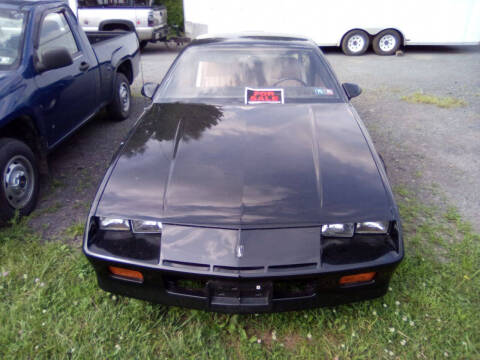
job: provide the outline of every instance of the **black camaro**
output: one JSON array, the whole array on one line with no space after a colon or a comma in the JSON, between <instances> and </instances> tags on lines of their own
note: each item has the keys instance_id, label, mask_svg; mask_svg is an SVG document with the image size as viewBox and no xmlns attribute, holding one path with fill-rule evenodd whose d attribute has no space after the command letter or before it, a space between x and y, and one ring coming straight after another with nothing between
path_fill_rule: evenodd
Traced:
<instances>
[{"instance_id":1,"label":"black camaro","mask_svg":"<svg viewBox=\"0 0 480 360\"><path fill-rule=\"evenodd\" d=\"M386 292L390 278L404 254L399 213L382 163L363 123L348 100L361 92L355 84L339 84L322 53L314 43L302 38L251 36L205 38L195 41L180 53L160 85L146 84L141 92L153 100L132 130L110 166L95 198L87 223L83 249L96 271L100 287L107 291L160 303L227 312L269 312L336 304L378 297Z\"/></svg>"}]
</instances>

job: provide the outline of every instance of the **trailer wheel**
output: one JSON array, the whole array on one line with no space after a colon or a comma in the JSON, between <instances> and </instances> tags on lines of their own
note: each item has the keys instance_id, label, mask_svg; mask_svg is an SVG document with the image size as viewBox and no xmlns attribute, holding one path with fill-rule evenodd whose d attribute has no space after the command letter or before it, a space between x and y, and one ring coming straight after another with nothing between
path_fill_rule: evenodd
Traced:
<instances>
[{"instance_id":1,"label":"trailer wheel","mask_svg":"<svg viewBox=\"0 0 480 360\"><path fill-rule=\"evenodd\" d=\"M113 91L113 98L112 102L108 105L107 110L110 115L112 120L117 121L121 121L126 119L129 117L131 109L131 95L129 81L123 73L117 72Z\"/></svg>"},{"instance_id":2,"label":"trailer wheel","mask_svg":"<svg viewBox=\"0 0 480 360\"><path fill-rule=\"evenodd\" d=\"M392 29L388 29L382 31L374 37L372 45L374 52L378 55L386 56L395 54L399 48L401 44L401 36L398 31Z\"/></svg>"},{"instance_id":3,"label":"trailer wheel","mask_svg":"<svg viewBox=\"0 0 480 360\"><path fill-rule=\"evenodd\" d=\"M358 30L353 30L349 32L343 37L341 45L343 52L347 55L351 56L355 56L362 55L368 49L370 40L369 35L365 31L356 29Z\"/></svg>"},{"instance_id":4,"label":"trailer wheel","mask_svg":"<svg viewBox=\"0 0 480 360\"><path fill-rule=\"evenodd\" d=\"M21 216L30 214L36 206L39 188L39 179L37 163L36 159L31 149L24 143L18 140L10 138L4 138L0 140L0 172L1 176L0 185L0 225L5 225L14 215L17 210Z\"/></svg>"}]
</instances>

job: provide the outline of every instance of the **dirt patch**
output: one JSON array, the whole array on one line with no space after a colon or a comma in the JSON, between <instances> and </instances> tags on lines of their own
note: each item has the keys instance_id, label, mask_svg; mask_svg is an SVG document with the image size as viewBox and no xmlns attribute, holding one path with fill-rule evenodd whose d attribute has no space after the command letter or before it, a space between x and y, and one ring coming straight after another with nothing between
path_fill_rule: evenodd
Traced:
<instances>
[{"instance_id":1,"label":"dirt patch","mask_svg":"<svg viewBox=\"0 0 480 360\"><path fill-rule=\"evenodd\" d=\"M291 351L295 351L298 347L298 346L302 344L306 341L305 338L304 338L299 335L294 333L289 333L291 334L288 334L283 337L281 342L284 344L285 348Z\"/></svg>"}]
</instances>

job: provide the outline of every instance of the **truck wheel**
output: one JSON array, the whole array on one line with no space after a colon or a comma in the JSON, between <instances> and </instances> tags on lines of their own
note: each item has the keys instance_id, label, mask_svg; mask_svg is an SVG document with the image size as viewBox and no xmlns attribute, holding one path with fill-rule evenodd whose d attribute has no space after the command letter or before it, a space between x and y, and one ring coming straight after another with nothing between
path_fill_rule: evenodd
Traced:
<instances>
[{"instance_id":1,"label":"truck wheel","mask_svg":"<svg viewBox=\"0 0 480 360\"><path fill-rule=\"evenodd\" d=\"M0 197L0 224L5 225L14 215L17 210L21 216L30 214L35 207L37 200L39 188L39 179L37 162L33 153L29 147L19 140L8 138L4 138L0 140L0 172L1 176Z\"/></svg>"},{"instance_id":2,"label":"truck wheel","mask_svg":"<svg viewBox=\"0 0 480 360\"><path fill-rule=\"evenodd\" d=\"M139 46L140 46L140 50L146 49L144 48L148 45L148 41L144 40L141 40Z\"/></svg>"},{"instance_id":3,"label":"truck wheel","mask_svg":"<svg viewBox=\"0 0 480 360\"><path fill-rule=\"evenodd\" d=\"M345 35L342 40L341 47L344 54L351 56L355 56L362 55L368 49L370 40L369 35L365 31L361 30L352 30Z\"/></svg>"},{"instance_id":4,"label":"truck wheel","mask_svg":"<svg viewBox=\"0 0 480 360\"><path fill-rule=\"evenodd\" d=\"M131 109L131 95L129 81L123 73L117 73L116 76L114 87L113 101L108 105L107 110L111 116L112 120L119 121L125 120L129 117Z\"/></svg>"},{"instance_id":5,"label":"truck wheel","mask_svg":"<svg viewBox=\"0 0 480 360\"><path fill-rule=\"evenodd\" d=\"M382 31L374 37L372 45L374 52L378 55L394 55L399 48L401 44L401 37L399 33L395 30L391 29L386 30Z\"/></svg>"}]
</instances>

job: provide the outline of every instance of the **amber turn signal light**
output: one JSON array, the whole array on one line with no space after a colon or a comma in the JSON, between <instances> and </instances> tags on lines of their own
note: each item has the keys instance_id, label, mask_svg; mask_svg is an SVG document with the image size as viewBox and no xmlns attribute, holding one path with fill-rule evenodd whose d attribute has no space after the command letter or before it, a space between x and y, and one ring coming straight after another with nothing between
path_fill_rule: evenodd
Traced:
<instances>
[{"instance_id":1,"label":"amber turn signal light","mask_svg":"<svg viewBox=\"0 0 480 360\"><path fill-rule=\"evenodd\" d=\"M377 272L370 272L366 273L363 273L351 275L344 276L340 278L340 282L339 280L340 285L352 284L355 283L368 282L372 280L375 276Z\"/></svg>"},{"instance_id":2,"label":"amber turn signal light","mask_svg":"<svg viewBox=\"0 0 480 360\"><path fill-rule=\"evenodd\" d=\"M111 266L109 266L109 271L114 275L115 275L130 279L143 282L143 275L141 272L123 268Z\"/></svg>"}]
</instances>

